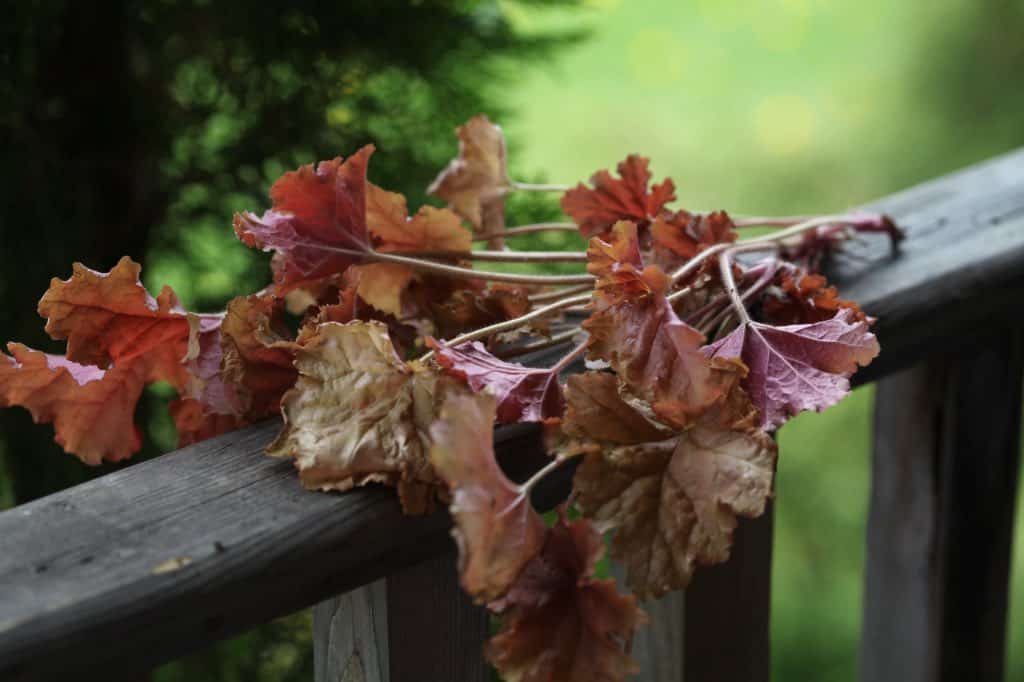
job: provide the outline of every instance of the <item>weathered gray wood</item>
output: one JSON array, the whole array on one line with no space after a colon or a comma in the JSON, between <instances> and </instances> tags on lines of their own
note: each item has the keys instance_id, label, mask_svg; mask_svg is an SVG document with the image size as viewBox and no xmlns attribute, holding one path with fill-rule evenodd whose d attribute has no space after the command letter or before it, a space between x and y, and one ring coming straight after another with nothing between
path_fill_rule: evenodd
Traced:
<instances>
[{"instance_id":1,"label":"weathered gray wood","mask_svg":"<svg viewBox=\"0 0 1024 682\"><path fill-rule=\"evenodd\" d=\"M640 673L630 679L636 682L679 682L683 681L684 609L684 592L675 590L659 599L642 602L641 606L649 619L649 623L639 629L634 637L631 654L640 667ZM611 561L610 574L616 579L620 590L625 589L625 568L619 561Z\"/></svg>"},{"instance_id":2,"label":"weathered gray wood","mask_svg":"<svg viewBox=\"0 0 1024 682\"><path fill-rule=\"evenodd\" d=\"M734 535L734 545L728 562L699 570L685 593L684 676L686 682L730 682L737 679L746 682L767 682L770 678L770 609L773 508L770 504L762 516L754 520L741 519Z\"/></svg>"},{"instance_id":3,"label":"weathered gray wood","mask_svg":"<svg viewBox=\"0 0 1024 682\"><path fill-rule=\"evenodd\" d=\"M418 519L403 519L390 491L369 488L342 495L309 494L300 488L288 463L264 458L261 450L277 427L272 423L234 433L128 469L0 514L0 679L81 679L101 670L149 667L254 625L356 587L451 548L445 513ZM858 300L875 316L884 352L863 377L874 378L914 362L925 353L944 348L1017 310L1024 291L1024 152L1018 152L879 202L909 229L900 257L890 258L883 238L871 238L853 254L861 260L838 257L834 269L843 294ZM536 429L502 430L500 449L518 458L536 455L541 447Z\"/></svg>"},{"instance_id":4,"label":"weathered gray wood","mask_svg":"<svg viewBox=\"0 0 1024 682\"><path fill-rule=\"evenodd\" d=\"M389 664L386 580L379 580L318 604L313 609L314 662L315 682L390 682Z\"/></svg>"},{"instance_id":5,"label":"weathered gray wood","mask_svg":"<svg viewBox=\"0 0 1024 682\"><path fill-rule=\"evenodd\" d=\"M482 657L483 644L489 636L489 617L486 609L476 606L459 586L454 554L446 554L390 575L387 580L387 595L389 634L391 645L391 682L420 682L424 680L457 680L461 682L490 682L490 669Z\"/></svg>"},{"instance_id":6,"label":"weathered gray wood","mask_svg":"<svg viewBox=\"0 0 1024 682\"><path fill-rule=\"evenodd\" d=\"M971 343L954 354L938 354L920 365L880 381L876 395L873 485L868 529L866 582L861 665L861 680L915 682L1002 679L1010 556L1018 470L1022 382L1024 378L1024 338L1018 329L975 335Z\"/></svg>"}]
</instances>

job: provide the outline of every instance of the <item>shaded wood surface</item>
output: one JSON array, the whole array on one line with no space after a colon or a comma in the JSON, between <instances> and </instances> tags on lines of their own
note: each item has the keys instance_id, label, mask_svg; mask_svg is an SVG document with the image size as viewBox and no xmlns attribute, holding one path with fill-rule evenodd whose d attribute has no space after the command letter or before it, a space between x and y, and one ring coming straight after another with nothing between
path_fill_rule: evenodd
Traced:
<instances>
[{"instance_id":1,"label":"shaded wood surface","mask_svg":"<svg viewBox=\"0 0 1024 682\"><path fill-rule=\"evenodd\" d=\"M367 583L451 549L446 513L415 519L403 519L391 491L369 488L338 495L306 492L300 486L289 463L266 458L261 451L279 426L274 421L193 446L0 514L0 680L83 678L116 662L120 670L145 669L255 625ZM891 212L910 233L899 257L892 257L883 238L867 237L865 245L833 263L842 291L880 318L877 328L884 351L865 377L871 379L907 365L931 351L945 349L977 327L1018 311L1024 288L1024 151L884 199L875 206ZM496 439L505 459L523 469L541 452L536 429L502 427ZM693 593L700 591L724 566L698 575ZM543 494L556 496L560 486L552 486ZM701 601L687 600L688 611Z\"/></svg>"},{"instance_id":2,"label":"shaded wood surface","mask_svg":"<svg viewBox=\"0 0 1024 682\"><path fill-rule=\"evenodd\" d=\"M640 604L649 619L649 623L639 628L633 639L631 655L640 667L639 673L629 679L633 682L681 682L683 678L684 591L673 591L658 599L651 599ZM610 561L610 575L615 577L620 591L625 591L626 568L618 561Z\"/></svg>"},{"instance_id":3,"label":"shaded wood surface","mask_svg":"<svg viewBox=\"0 0 1024 682\"><path fill-rule=\"evenodd\" d=\"M1020 450L1021 391L1024 380L1024 336L1019 328L978 335L956 354L938 354L921 365L880 381L876 392L874 472L868 531L866 584L861 661L861 680L918 682L1002 679L1013 523Z\"/></svg>"},{"instance_id":4,"label":"shaded wood surface","mask_svg":"<svg viewBox=\"0 0 1024 682\"><path fill-rule=\"evenodd\" d=\"M382 579L320 603L313 607L314 682L390 682L386 582Z\"/></svg>"}]
</instances>

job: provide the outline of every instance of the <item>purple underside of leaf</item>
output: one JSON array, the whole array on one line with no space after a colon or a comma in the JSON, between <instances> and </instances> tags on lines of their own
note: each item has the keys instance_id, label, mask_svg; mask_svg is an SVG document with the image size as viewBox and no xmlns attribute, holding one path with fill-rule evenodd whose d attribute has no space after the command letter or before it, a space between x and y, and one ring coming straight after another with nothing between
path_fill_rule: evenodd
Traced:
<instances>
[{"instance_id":1,"label":"purple underside of leaf","mask_svg":"<svg viewBox=\"0 0 1024 682\"><path fill-rule=\"evenodd\" d=\"M790 417L804 410L820 411L838 402L850 391L849 378L859 365L866 365L878 354L879 348L877 341L865 322L850 323L852 312L843 308L833 319L811 324L775 326L754 322L741 326L724 338L706 347L705 352L709 357L740 358L750 369L743 385L760 413L762 427L768 429L778 428Z\"/></svg>"},{"instance_id":2,"label":"purple underside of leaf","mask_svg":"<svg viewBox=\"0 0 1024 682\"><path fill-rule=\"evenodd\" d=\"M540 421L546 418L562 416L564 401L557 374L547 369L531 368L515 363L506 362L490 354L480 342L472 342L455 348L437 345L436 352L439 363L451 373L461 378L476 392L486 391L498 399L497 420L502 423Z\"/></svg>"}]
</instances>

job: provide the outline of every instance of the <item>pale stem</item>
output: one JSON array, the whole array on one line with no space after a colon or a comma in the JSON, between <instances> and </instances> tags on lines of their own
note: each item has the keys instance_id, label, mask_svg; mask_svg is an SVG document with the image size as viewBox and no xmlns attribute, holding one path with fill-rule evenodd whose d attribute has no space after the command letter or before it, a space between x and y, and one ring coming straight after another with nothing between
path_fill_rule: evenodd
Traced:
<instances>
[{"instance_id":1,"label":"pale stem","mask_svg":"<svg viewBox=\"0 0 1024 682\"><path fill-rule=\"evenodd\" d=\"M813 216L739 216L733 219L733 224L739 228L759 226L776 227L788 227L812 219Z\"/></svg>"},{"instance_id":2,"label":"pale stem","mask_svg":"<svg viewBox=\"0 0 1024 682\"><path fill-rule=\"evenodd\" d=\"M401 255L416 258L434 258L513 263L546 263L569 262L587 262L587 256L585 252L562 251L503 251L499 250L457 251L438 250L439 251L405 252Z\"/></svg>"},{"instance_id":3,"label":"pale stem","mask_svg":"<svg viewBox=\"0 0 1024 682\"><path fill-rule=\"evenodd\" d=\"M588 345L586 339L549 369L553 374L558 374L574 361L585 353Z\"/></svg>"},{"instance_id":4,"label":"pale stem","mask_svg":"<svg viewBox=\"0 0 1024 682\"><path fill-rule=\"evenodd\" d=\"M546 476L559 467L568 460L559 459L555 458L550 462L535 473L524 483L520 487L520 495L528 495L537 484Z\"/></svg>"},{"instance_id":5,"label":"pale stem","mask_svg":"<svg viewBox=\"0 0 1024 682\"><path fill-rule=\"evenodd\" d=\"M527 299L532 303L537 303L554 300L567 296L588 291L592 288L593 284L587 284L583 285L575 286L559 290L531 295Z\"/></svg>"},{"instance_id":6,"label":"pale stem","mask_svg":"<svg viewBox=\"0 0 1024 682\"><path fill-rule=\"evenodd\" d=\"M578 228L575 223L541 223L519 226L497 231L482 233L473 236L473 241L483 241L495 238L501 238L540 232L557 231L577 232Z\"/></svg>"},{"instance_id":7,"label":"pale stem","mask_svg":"<svg viewBox=\"0 0 1024 682\"><path fill-rule=\"evenodd\" d=\"M719 263L720 273L724 287L739 317L742 324L746 324L751 321L745 305L738 292L736 286L732 271L730 251L726 250L719 255Z\"/></svg>"},{"instance_id":8,"label":"pale stem","mask_svg":"<svg viewBox=\"0 0 1024 682\"><path fill-rule=\"evenodd\" d=\"M536 184L512 181L511 185L513 190L550 192L564 192L570 189L571 185L551 184Z\"/></svg>"},{"instance_id":9,"label":"pale stem","mask_svg":"<svg viewBox=\"0 0 1024 682\"><path fill-rule=\"evenodd\" d=\"M594 278L590 275L531 275L483 271L460 267L432 261L407 257L396 254L373 251L364 251L320 245L298 243L298 245L373 261L401 264L422 271L456 277L500 282L543 285L558 284L574 285L592 282Z\"/></svg>"},{"instance_id":10,"label":"pale stem","mask_svg":"<svg viewBox=\"0 0 1024 682\"><path fill-rule=\"evenodd\" d=\"M529 322L549 314L590 300L590 294L583 294L578 296L567 298L537 309L520 317L494 324L460 335L449 341L444 341L445 345L456 347L464 343L486 337L490 335L512 330L524 325ZM424 361L429 360L433 355L435 351L430 351L420 358Z\"/></svg>"},{"instance_id":11,"label":"pale stem","mask_svg":"<svg viewBox=\"0 0 1024 682\"><path fill-rule=\"evenodd\" d=\"M746 308L748 300L764 289L773 279L778 269L777 261L773 260L765 264L767 267L757 266L761 267L762 271L758 279L740 296L740 300ZM730 306L720 311L706 322L702 319L698 320L694 325L712 330L727 320L732 311ZM706 312L701 318L708 316Z\"/></svg>"},{"instance_id":12,"label":"pale stem","mask_svg":"<svg viewBox=\"0 0 1024 682\"><path fill-rule=\"evenodd\" d=\"M718 255L724 251L731 249L753 250L762 245L773 244L825 225L836 224L856 224L865 220L863 215L834 215L820 217L808 220L771 234L752 238L735 243L724 243L713 245L698 254L674 272L671 277L673 282L678 280L696 271L705 259Z\"/></svg>"},{"instance_id":13,"label":"pale stem","mask_svg":"<svg viewBox=\"0 0 1024 682\"><path fill-rule=\"evenodd\" d=\"M537 351L565 344L573 339L579 331L579 326L554 335L549 338L533 343L514 347L504 351L494 353L499 357L503 359L521 356Z\"/></svg>"}]
</instances>

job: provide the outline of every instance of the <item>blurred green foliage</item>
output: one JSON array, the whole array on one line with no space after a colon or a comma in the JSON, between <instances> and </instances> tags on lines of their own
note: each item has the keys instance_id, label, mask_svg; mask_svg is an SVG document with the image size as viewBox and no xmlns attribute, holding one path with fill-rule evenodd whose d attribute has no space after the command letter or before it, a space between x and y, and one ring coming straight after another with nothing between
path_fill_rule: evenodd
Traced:
<instances>
[{"instance_id":1,"label":"blurred green foliage","mask_svg":"<svg viewBox=\"0 0 1024 682\"><path fill-rule=\"evenodd\" d=\"M132 3L12 2L0 32L4 142L0 264L0 336L52 349L31 309L52 275L67 276L73 259L106 270L124 253L143 259L145 280L152 289L168 282L194 310L217 309L231 296L265 284L267 259L237 245L229 228L232 211L266 207L266 189L283 170L377 143L370 177L386 187L408 193L412 207L424 200L423 189L455 149L452 127L480 110L505 124L518 179L575 182L635 151L650 155L656 174L673 176L685 206L752 214L841 210L1024 143L1024 6L1018 0L940 0L836 2L825 0L597 0L569 3L480 0L400 2L291 3L288 10L253 3L152 0ZM773 671L777 680L854 680L861 614L863 543L868 488L871 388L865 388L825 414L801 416L781 431L773 589ZM277 621L157 670L155 680L311 680L309 612ZM0 411L0 505L8 506L96 475L53 447L48 427L35 427L21 410ZM147 455L174 447L159 388L140 407L150 425ZM558 217L552 197L515 195L510 203L510 225ZM1024 680L1024 614L1011 609L1009 679ZM522 241L523 246L552 249L580 243L571 235L549 234ZM1015 543L1014 595L1024 590L1024 542Z\"/></svg>"}]
</instances>

